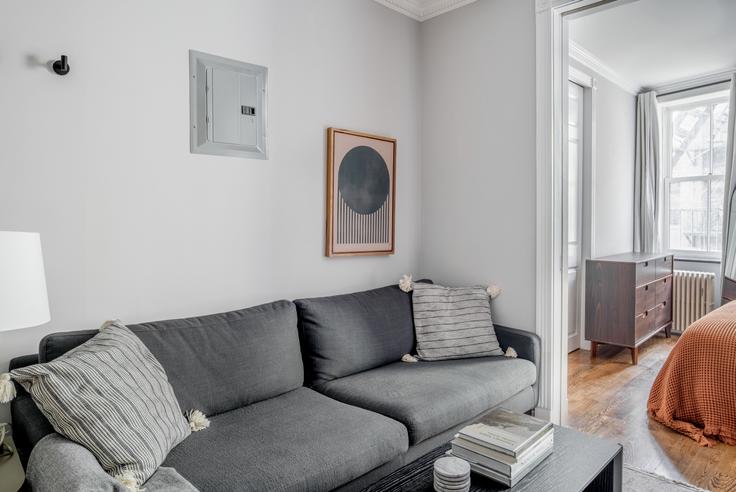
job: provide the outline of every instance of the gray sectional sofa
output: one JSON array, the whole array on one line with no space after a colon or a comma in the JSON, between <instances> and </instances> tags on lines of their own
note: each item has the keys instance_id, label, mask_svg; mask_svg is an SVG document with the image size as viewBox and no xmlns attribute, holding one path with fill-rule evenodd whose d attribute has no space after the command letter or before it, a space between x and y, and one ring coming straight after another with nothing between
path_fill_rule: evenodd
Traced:
<instances>
[{"instance_id":1,"label":"gray sectional sofa","mask_svg":"<svg viewBox=\"0 0 736 492\"><path fill-rule=\"evenodd\" d=\"M410 294L391 286L347 295L276 302L242 310L193 318L129 325L163 365L183 410L199 409L209 416L211 427L193 434L172 450L163 466L173 468L200 491L299 491L362 490L394 470L451 439L459 427L498 405L523 413L536 407L539 352L539 338L532 333L495 325L501 348L514 347L519 358L491 357L435 362L401 363L401 356L414 350L414 333ZM25 463L37 442L54 430L21 388L12 404L14 440ZM34 363L49 361L92 337L95 330L51 334L41 341L37 355L14 358L10 369ZM56 462L75 468L73 454L53 457ZM56 478L33 476L35 483Z\"/></svg>"}]
</instances>

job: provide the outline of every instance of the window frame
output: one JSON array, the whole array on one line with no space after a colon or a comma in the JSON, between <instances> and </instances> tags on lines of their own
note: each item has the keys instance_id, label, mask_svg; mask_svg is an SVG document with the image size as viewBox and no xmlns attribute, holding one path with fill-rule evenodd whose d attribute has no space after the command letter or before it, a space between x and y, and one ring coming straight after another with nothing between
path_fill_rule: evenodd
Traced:
<instances>
[{"instance_id":1,"label":"window frame","mask_svg":"<svg viewBox=\"0 0 736 492\"><path fill-rule=\"evenodd\" d=\"M699 95L694 97L685 95L681 98L671 99L659 104L659 114L662 125L660 130L661 154L664 182L662 242L665 250L672 254L679 260L689 260L721 262L721 251L693 250L674 249L670 247L670 195L672 183L691 182L705 182L707 186L707 205L706 210L708 242L710 245L711 220L712 184L715 179L725 179L725 174L713 174L713 106L718 103L729 102L728 92L715 91L710 93ZM675 110L687 110L708 104L710 113L709 118L709 142L710 154L709 170L708 174L673 178L672 175L672 134L671 112Z\"/></svg>"}]
</instances>

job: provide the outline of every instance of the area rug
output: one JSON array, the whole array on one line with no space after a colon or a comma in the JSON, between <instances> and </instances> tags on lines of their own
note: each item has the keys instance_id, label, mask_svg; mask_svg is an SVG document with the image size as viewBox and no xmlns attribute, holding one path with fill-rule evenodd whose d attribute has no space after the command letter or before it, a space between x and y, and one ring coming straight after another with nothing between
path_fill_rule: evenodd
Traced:
<instances>
[{"instance_id":1,"label":"area rug","mask_svg":"<svg viewBox=\"0 0 736 492\"><path fill-rule=\"evenodd\" d=\"M703 489L681 482L668 479L659 475L636 468L625 463L623 473L623 491L648 492L708 492Z\"/></svg>"}]
</instances>

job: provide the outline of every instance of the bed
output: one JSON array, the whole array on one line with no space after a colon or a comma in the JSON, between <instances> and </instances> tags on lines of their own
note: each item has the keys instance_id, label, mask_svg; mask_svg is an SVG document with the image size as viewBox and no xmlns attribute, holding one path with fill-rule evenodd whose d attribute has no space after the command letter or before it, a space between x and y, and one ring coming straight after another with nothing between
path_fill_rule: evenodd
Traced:
<instances>
[{"instance_id":1,"label":"bed","mask_svg":"<svg viewBox=\"0 0 736 492\"><path fill-rule=\"evenodd\" d=\"M719 441L736 446L736 302L731 302L712 312L690 325L682 335L672 350L656 378L650 393L647 406L648 413L655 420L693 439L703 446L713 446Z\"/></svg>"}]
</instances>

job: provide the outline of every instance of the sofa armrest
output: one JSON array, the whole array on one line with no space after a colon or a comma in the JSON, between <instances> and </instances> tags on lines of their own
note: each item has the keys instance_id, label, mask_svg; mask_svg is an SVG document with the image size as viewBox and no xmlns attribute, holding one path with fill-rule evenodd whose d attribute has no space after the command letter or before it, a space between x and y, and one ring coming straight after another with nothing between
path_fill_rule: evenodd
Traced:
<instances>
[{"instance_id":1,"label":"sofa armrest","mask_svg":"<svg viewBox=\"0 0 736 492\"><path fill-rule=\"evenodd\" d=\"M31 453L27 469L27 480L34 492L49 492L56 491L60 492L88 490L111 492L130 492L127 488L104 471L94 456L84 447L57 434L53 433L40 440Z\"/></svg>"},{"instance_id":2,"label":"sofa armrest","mask_svg":"<svg viewBox=\"0 0 736 492\"><path fill-rule=\"evenodd\" d=\"M20 459L23 466L26 467L33 448L42 438L54 432L52 425L40 411L30 395L23 388L16 384L17 397L11 403L12 428L15 445Z\"/></svg>"},{"instance_id":3,"label":"sofa armrest","mask_svg":"<svg viewBox=\"0 0 736 492\"><path fill-rule=\"evenodd\" d=\"M522 330L494 324L494 329L498 339L499 343L504 351L510 346L517 352L519 358L526 359L539 366L541 346L541 341L538 335L534 333Z\"/></svg>"},{"instance_id":4,"label":"sofa armrest","mask_svg":"<svg viewBox=\"0 0 736 492\"><path fill-rule=\"evenodd\" d=\"M13 371L12 370L17 368L26 367L35 364L39 362L37 354L30 354L16 357L10 360L9 365L9 370Z\"/></svg>"},{"instance_id":5,"label":"sofa armrest","mask_svg":"<svg viewBox=\"0 0 736 492\"><path fill-rule=\"evenodd\" d=\"M53 428L50 423L34 403L29 393L15 382L17 396L11 402L12 429L15 446L23 466L26 467L32 449L40 439L54 432ZM30 366L39 362L37 354L14 357L9 363L9 370Z\"/></svg>"},{"instance_id":6,"label":"sofa armrest","mask_svg":"<svg viewBox=\"0 0 736 492\"><path fill-rule=\"evenodd\" d=\"M519 358L528 360L535 364L537 373L536 381L533 387L535 395L535 402L538 398L538 389L540 372L541 350L541 341L538 335L534 333L522 330L494 324L495 332L500 345L504 351L509 347L513 347L517 353Z\"/></svg>"},{"instance_id":7,"label":"sofa armrest","mask_svg":"<svg viewBox=\"0 0 736 492\"><path fill-rule=\"evenodd\" d=\"M131 492L128 488L105 472L91 452L79 444L65 438L56 432L43 438L34 448L29 461L27 472L27 480L34 492L73 492L93 490L101 492ZM195 488L173 468L159 467L142 488L149 492L198 492Z\"/></svg>"}]
</instances>

